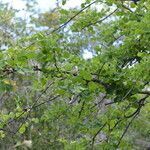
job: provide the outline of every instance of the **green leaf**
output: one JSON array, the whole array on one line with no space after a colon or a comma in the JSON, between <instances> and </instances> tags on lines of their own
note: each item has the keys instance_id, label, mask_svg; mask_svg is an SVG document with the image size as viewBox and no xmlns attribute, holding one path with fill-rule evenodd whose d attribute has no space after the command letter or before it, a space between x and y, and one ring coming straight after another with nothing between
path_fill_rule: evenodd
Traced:
<instances>
[{"instance_id":1,"label":"green leaf","mask_svg":"<svg viewBox=\"0 0 150 150\"><path fill-rule=\"evenodd\" d=\"M66 0L62 0L62 5L65 5L66 4Z\"/></svg>"},{"instance_id":2,"label":"green leaf","mask_svg":"<svg viewBox=\"0 0 150 150\"><path fill-rule=\"evenodd\" d=\"M19 133L23 134L26 130L26 124L23 124L19 129Z\"/></svg>"},{"instance_id":3,"label":"green leaf","mask_svg":"<svg viewBox=\"0 0 150 150\"><path fill-rule=\"evenodd\" d=\"M80 75L83 79L87 80L91 80L92 79L92 75L87 71L83 70L85 71L80 71Z\"/></svg>"},{"instance_id":4,"label":"green leaf","mask_svg":"<svg viewBox=\"0 0 150 150\"><path fill-rule=\"evenodd\" d=\"M39 123L39 119L37 118L32 118L32 121L35 123Z\"/></svg>"},{"instance_id":5,"label":"green leaf","mask_svg":"<svg viewBox=\"0 0 150 150\"><path fill-rule=\"evenodd\" d=\"M5 136L5 135L4 131L0 130L0 139L4 138Z\"/></svg>"},{"instance_id":6,"label":"green leaf","mask_svg":"<svg viewBox=\"0 0 150 150\"><path fill-rule=\"evenodd\" d=\"M100 87L95 83L93 82L89 82L88 87L89 85L89 90L92 91L94 91Z\"/></svg>"}]
</instances>

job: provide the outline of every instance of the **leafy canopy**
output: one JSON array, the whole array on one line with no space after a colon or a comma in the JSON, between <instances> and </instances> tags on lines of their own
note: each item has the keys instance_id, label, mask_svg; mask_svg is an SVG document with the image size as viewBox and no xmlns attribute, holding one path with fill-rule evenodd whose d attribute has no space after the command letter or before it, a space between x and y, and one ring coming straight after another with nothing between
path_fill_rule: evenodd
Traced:
<instances>
[{"instance_id":1,"label":"leafy canopy","mask_svg":"<svg viewBox=\"0 0 150 150\"><path fill-rule=\"evenodd\" d=\"M19 39L16 44L5 51L0 51L0 88L1 96L0 105L1 109L0 114L0 136L1 140L0 145L3 149L7 149L11 147L21 148L26 147L34 149L63 149L67 150L71 149L75 150L96 149L136 149L135 144L135 139L136 135L144 138L148 138L150 125L144 121L149 121L148 113L149 111L149 105L150 57L149 53L150 41L150 1L141 0L137 5L129 1L120 1L112 0L98 1L89 0L81 4L81 10L75 9L68 10L58 7L55 12L42 14L37 26L47 26L48 30ZM92 52L94 56L90 59L83 59L82 55L86 50ZM63 6L68 1L62 1Z\"/></svg>"}]
</instances>

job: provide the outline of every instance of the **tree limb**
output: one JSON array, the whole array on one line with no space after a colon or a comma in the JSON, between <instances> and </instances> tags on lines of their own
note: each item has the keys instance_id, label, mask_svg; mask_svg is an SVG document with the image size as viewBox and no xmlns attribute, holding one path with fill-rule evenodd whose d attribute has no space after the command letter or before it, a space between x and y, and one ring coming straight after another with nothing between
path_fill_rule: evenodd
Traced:
<instances>
[{"instance_id":1,"label":"tree limb","mask_svg":"<svg viewBox=\"0 0 150 150\"><path fill-rule=\"evenodd\" d=\"M123 138L127 132L134 119L136 118L139 113L140 112L137 113L133 116L131 120L126 127L122 135L121 136L117 145L117 150Z\"/></svg>"},{"instance_id":2,"label":"tree limb","mask_svg":"<svg viewBox=\"0 0 150 150\"><path fill-rule=\"evenodd\" d=\"M102 127L100 127L100 128L95 134L92 139L92 145L91 143L92 147L92 150L94 149L94 146L95 140L97 136L106 125L108 123L104 123Z\"/></svg>"},{"instance_id":3,"label":"tree limb","mask_svg":"<svg viewBox=\"0 0 150 150\"><path fill-rule=\"evenodd\" d=\"M117 7L115 10L100 20L96 21L92 23L90 23L82 28L81 30L82 30L92 25L96 25L95 24L103 22L105 20L115 13L118 9Z\"/></svg>"},{"instance_id":4,"label":"tree limb","mask_svg":"<svg viewBox=\"0 0 150 150\"><path fill-rule=\"evenodd\" d=\"M58 27L59 28L54 29L51 33L47 33L47 35L48 35L57 31L62 28L63 28L69 23L76 17L86 9L89 8L89 7L97 2L97 0L94 1L82 9L78 12L66 22Z\"/></svg>"}]
</instances>

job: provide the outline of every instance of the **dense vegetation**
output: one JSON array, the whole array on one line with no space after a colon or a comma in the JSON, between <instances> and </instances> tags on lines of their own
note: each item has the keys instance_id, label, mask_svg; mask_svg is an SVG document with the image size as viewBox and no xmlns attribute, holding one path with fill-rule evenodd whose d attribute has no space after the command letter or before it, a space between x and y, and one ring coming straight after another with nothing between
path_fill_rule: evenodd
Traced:
<instances>
[{"instance_id":1,"label":"dense vegetation","mask_svg":"<svg viewBox=\"0 0 150 150\"><path fill-rule=\"evenodd\" d=\"M113 0L88 0L81 4L81 8L71 9L64 9L62 6L68 2L64 0L60 3L57 3L56 9L41 13L35 10L36 2L27 0L27 11L31 14L28 22L25 20L16 16L17 11L6 4L1 3L0 8L0 44L1 48L0 55L0 149L4 150L15 149L52 150L114 150L119 149L121 150L146 149L150 147L150 102L150 83L150 1L146 0L140 0L136 5L133 1ZM83 54L87 51L93 54L93 58L83 58Z\"/></svg>"}]
</instances>

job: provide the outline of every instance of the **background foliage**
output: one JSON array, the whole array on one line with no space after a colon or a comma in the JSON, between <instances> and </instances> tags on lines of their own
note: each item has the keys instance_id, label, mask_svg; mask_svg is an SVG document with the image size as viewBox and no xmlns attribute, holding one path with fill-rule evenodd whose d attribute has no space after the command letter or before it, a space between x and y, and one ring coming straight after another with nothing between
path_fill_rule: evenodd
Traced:
<instances>
[{"instance_id":1,"label":"background foliage","mask_svg":"<svg viewBox=\"0 0 150 150\"><path fill-rule=\"evenodd\" d=\"M1 50L0 53L0 144L0 149L27 149L44 150L48 149L83 150L91 149L96 150L102 149L106 150L121 149L145 149L150 147L150 119L149 114L150 110L149 97L150 93L149 89L150 73L150 57L149 52L150 42L150 1L140 0L136 5L133 1L111 0L86 0L79 8L67 10L62 7L67 1L57 2L56 8L47 12L40 12L35 9L37 5L36 1L26 1L26 11L30 14L28 20L24 20L16 16L17 11L6 4L0 4L0 25ZM93 57L89 59L84 59L82 54L86 51L92 52Z\"/></svg>"}]
</instances>

